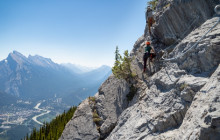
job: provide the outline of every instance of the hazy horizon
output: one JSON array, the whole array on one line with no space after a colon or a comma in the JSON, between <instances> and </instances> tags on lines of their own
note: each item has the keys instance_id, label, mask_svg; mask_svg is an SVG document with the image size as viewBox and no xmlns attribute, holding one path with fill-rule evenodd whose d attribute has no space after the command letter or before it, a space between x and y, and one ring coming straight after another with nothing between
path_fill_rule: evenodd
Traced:
<instances>
[{"instance_id":1,"label":"hazy horizon","mask_svg":"<svg viewBox=\"0 0 220 140\"><path fill-rule=\"evenodd\" d=\"M21 0L23 1L11 0L0 1L0 50L0 60L5 59L9 53L15 50L21 53L27 57L29 55L39 55L43 57L49 58L53 61L59 64L64 63L68 63L90 67L98 67L102 65L112 66L114 62L114 53L116 46L119 46L120 54L125 50L131 51L136 40L143 35L145 26L145 9L148 0L141 0L137 1L131 0L125 0L117 1L119 0L106 1L96 0L92 1L88 0L74 1L68 0L64 1L54 0L42 1L44 0L33 1Z\"/></svg>"}]
</instances>

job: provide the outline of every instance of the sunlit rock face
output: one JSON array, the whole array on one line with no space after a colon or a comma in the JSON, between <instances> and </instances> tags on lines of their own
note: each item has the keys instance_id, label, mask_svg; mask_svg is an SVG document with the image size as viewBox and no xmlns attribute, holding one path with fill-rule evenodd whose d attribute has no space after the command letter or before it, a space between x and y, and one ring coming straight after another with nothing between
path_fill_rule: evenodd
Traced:
<instances>
[{"instance_id":1,"label":"sunlit rock face","mask_svg":"<svg viewBox=\"0 0 220 140\"><path fill-rule=\"evenodd\" d=\"M157 7L156 18L156 24L153 26L152 31L154 36L162 42L167 45L171 45L177 41L181 40L186 36L194 29L198 27L208 19L212 17L214 13L214 8L219 2L219 0L166 0L162 0L160 5Z\"/></svg>"},{"instance_id":2,"label":"sunlit rock face","mask_svg":"<svg viewBox=\"0 0 220 140\"><path fill-rule=\"evenodd\" d=\"M132 70L137 76L134 83L130 83L124 80L115 78L112 76L101 86L99 91L94 97L94 106L89 108L96 110L101 119L100 124L96 125L99 135L96 139L119 140L147 140L168 139L172 140L189 139L212 139L217 140L220 136L220 102L219 98L220 94L220 34L220 23L201 41L195 47L191 48L208 30L216 24L219 18L214 16L213 8L220 1L212 0L177 0L173 1L159 1L159 7L157 7L157 23L152 27L154 35L152 43L156 50L161 52L170 48L168 52L168 58L177 58L173 61L160 61L153 63L157 67L151 75L142 74L143 68L143 54L145 45L145 41L149 39L144 35L137 40L131 53L132 61ZM127 100L127 95L130 93L132 84L136 86L137 90L134 97L131 101ZM61 138L64 139L71 127L67 126L65 129ZM89 123L82 122L81 127L91 126L95 121ZM196 14L200 19L190 26L191 19L195 19ZM73 118L69 123L74 123L75 114ZM186 31L182 37L176 37L184 32ZM75 135L72 135L71 139L76 139ZM176 42L174 46L170 47L173 42ZM96 132L90 131L93 136ZM163 7L170 3L169 7ZM175 38L169 38L172 34ZM147 27L145 33L148 35ZM95 110L88 110L88 115L91 111ZM84 139L82 136L80 139Z\"/></svg>"}]
</instances>

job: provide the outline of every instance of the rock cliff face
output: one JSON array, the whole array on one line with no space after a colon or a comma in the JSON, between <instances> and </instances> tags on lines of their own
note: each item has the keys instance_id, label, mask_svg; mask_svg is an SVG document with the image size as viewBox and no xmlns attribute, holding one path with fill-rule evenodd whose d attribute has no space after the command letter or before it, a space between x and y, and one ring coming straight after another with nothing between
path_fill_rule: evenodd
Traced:
<instances>
[{"instance_id":1,"label":"rock cliff face","mask_svg":"<svg viewBox=\"0 0 220 140\"><path fill-rule=\"evenodd\" d=\"M70 140L75 139L82 139L95 140L99 138L100 136L97 129L96 130L96 125L93 121L92 110L90 107L89 100L87 99L81 103L78 107L77 111L75 112L74 116L66 126L66 128L72 128L70 129L65 129L65 132L64 130L63 134L60 139Z\"/></svg>"},{"instance_id":2,"label":"rock cliff face","mask_svg":"<svg viewBox=\"0 0 220 140\"><path fill-rule=\"evenodd\" d=\"M171 3L170 7L161 8L163 3L159 4L157 22L153 27L154 37L157 41L152 41L156 50L165 50L170 54L166 54L167 58L177 58L173 61L163 61L155 60L150 71L154 72L149 74L142 74L143 66L142 58L143 54L144 44L146 40L146 36L140 37L135 44L130 56L134 58L132 62L132 69L137 75L135 82L136 91L132 100L128 100L127 95L132 92L131 84L121 79L117 79L111 75L108 80L101 86L99 92L94 96L93 105L90 105L90 109L82 109L81 104L78 108L78 111L65 128L60 140L70 139L77 140L82 140L87 139L87 135L92 135L91 139L123 140L162 139L170 139L175 140L184 139L212 139L216 140L220 138L220 72L220 23L201 41L194 48L190 49L192 45L196 43L220 18L214 17L213 8L215 4L219 4L219 1L213 0L174 0L165 2ZM190 19L194 19L194 16L200 16L197 22L189 27L189 23ZM177 36L185 31L188 27L188 31L180 38L169 38L169 36ZM98 122L94 121L94 116L90 116L96 112L100 119ZM176 41L176 45L167 46ZM149 34L146 30L145 35Z\"/></svg>"},{"instance_id":3,"label":"rock cliff face","mask_svg":"<svg viewBox=\"0 0 220 140\"><path fill-rule=\"evenodd\" d=\"M67 125L60 139L60 140L73 139L86 139L85 135L91 135L90 140L95 139L104 138L109 135L109 133L113 130L116 125L118 118L123 111L128 105L127 99L126 96L129 92L130 91L128 83L124 80L115 78L114 76L111 76L103 83L98 92L93 99L94 104L90 106L88 102L93 102L91 101L85 100L78 108L72 119ZM100 120L96 126L92 119L93 120L95 109L100 119ZM97 132L99 132L99 135L97 135ZM80 106L84 106L83 108ZM90 120L92 121L87 121Z\"/></svg>"},{"instance_id":4,"label":"rock cliff face","mask_svg":"<svg viewBox=\"0 0 220 140\"><path fill-rule=\"evenodd\" d=\"M168 0L162 1L163 5L159 6L157 10L158 10L156 14L156 23L154 26L152 31L155 37L160 41L166 44L167 45L171 45L182 39L189 33L194 29L199 26L205 21L213 16L214 12L214 7L218 2L219 4L219 0Z\"/></svg>"}]
</instances>

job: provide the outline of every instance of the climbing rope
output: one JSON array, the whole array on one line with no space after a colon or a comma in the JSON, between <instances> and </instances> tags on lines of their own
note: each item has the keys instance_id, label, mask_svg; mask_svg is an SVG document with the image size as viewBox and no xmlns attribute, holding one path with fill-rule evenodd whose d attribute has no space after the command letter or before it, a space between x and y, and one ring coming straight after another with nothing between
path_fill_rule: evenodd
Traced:
<instances>
[{"instance_id":1,"label":"climbing rope","mask_svg":"<svg viewBox=\"0 0 220 140\"><path fill-rule=\"evenodd\" d=\"M186 50L181 52L183 53L178 56L173 58L166 59L162 57L162 60L160 61L169 61L176 60L176 59L181 57L185 54L190 50L198 45L201 41L202 40L204 39L209 32L217 26L220 21L220 17L219 18L216 24L207 31L195 44ZM217 5L214 9L214 10L216 13L216 14L220 16L220 10L220 5ZM168 55L166 51L166 57Z\"/></svg>"},{"instance_id":2,"label":"climbing rope","mask_svg":"<svg viewBox=\"0 0 220 140\"><path fill-rule=\"evenodd\" d=\"M183 39L183 38L188 31L189 33L189 31L192 27L192 26L196 21L197 23L197 21L200 17L201 16L197 16L194 20L190 21L191 24L189 26L187 30L186 29L184 33L182 33L182 35L178 38L180 39L178 39L171 45L164 50L163 51L165 52L165 56L168 57L168 53L167 50L168 50L175 47L175 45L177 45L180 41L178 40L182 39Z\"/></svg>"},{"instance_id":3,"label":"climbing rope","mask_svg":"<svg viewBox=\"0 0 220 140\"><path fill-rule=\"evenodd\" d=\"M162 57L163 60L160 61L169 61L176 60L176 59L181 57L185 54L190 50L198 45L206 36L209 32L217 26L220 21L220 16L216 24L207 31L196 43L186 50L181 52L183 53L181 54L176 57L166 59Z\"/></svg>"},{"instance_id":4,"label":"climbing rope","mask_svg":"<svg viewBox=\"0 0 220 140\"><path fill-rule=\"evenodd\" d=\"M167 58L167 59L163 57L162 56L162 60L157 61L159 62L166 62L170 61L175 60L181 57L188 52L193 48L197 46L206 36L207 34L217 26L220 21L220 17L219 18L215 25L210 28L196 43L187 49L182 51L182 54L179 54L178 56L171 58ZM216 14L220 16L220 9L220 5L217 5L214 10L215 10ZM199 16L198 16L190 25L188 29L190 29L193 24L198 20ZM169 47L170 48L169 46L166 50L165 48L165 55L168 56L168 52L166 51ZM175 45L178 41L178 40L174 43ZM174 47L174 45L171 45L171 47ZM184 34L187 32L185 31L183 34ZM164 63L162 63L163 66Z\"/></svg>"}]
</instances>

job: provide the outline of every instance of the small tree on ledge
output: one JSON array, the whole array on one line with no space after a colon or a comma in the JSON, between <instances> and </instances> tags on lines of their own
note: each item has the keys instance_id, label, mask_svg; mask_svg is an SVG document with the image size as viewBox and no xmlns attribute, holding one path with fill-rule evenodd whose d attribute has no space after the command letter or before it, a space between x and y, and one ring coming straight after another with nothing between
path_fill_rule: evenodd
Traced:
<instances>
[{"instance_id":1,"label":"small tree on ledge","mask_svg":"<svg viewBox=\"0 0 220 140\"><path fill-rule=\"evenodd\" d=\"M151 6L152 9L155 10L156 10L156 7L158 3L158 0L150 0L149 2L148 0L148 5Z\"/></svg>"},{"instance_id":2,"label":"small tree on ledge","mask_svg":"<svg viewBox=\"0 0 220 140\"><path fill-rule=\"evenodd\" d=\"M132 60L129 56L128 50L127 49L124 53L123 59L122 57L119 53L118 46L116 47L115 56L115 61L114 65L112 69L113 74L118 78L120 78L118 79L122 78L128 81L129 79L134 77L134 74L132 74L131 66L131 62Z\"/></svg>"}]
</instances>

